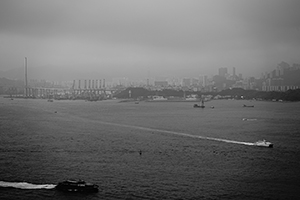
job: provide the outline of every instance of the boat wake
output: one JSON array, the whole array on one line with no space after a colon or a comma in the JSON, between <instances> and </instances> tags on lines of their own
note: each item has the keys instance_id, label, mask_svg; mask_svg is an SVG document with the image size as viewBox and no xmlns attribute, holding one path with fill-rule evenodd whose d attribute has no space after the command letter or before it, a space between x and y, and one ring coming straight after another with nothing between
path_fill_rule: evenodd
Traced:
<instances>
[{"instance_id":1,"label":"boat wake","mask_svg":"<svg viewBox=\"0 0 300 200\"><path fill-rule=\"evenodd\" d=\"M217 141L223 142L236 144L247 145L252 146L256 144L249 142L244 142L231 140L219 138L210 137L195 135L190 134L186 133L177 132L173 131L163 130L150 128L142 127L137 126L120 124L108 122L103 122L103 121L99 123L110 125L114 125L115 126L131 128L136 129L149 131L156 132L166 133L175 135L179 135L182 136L195 138L208 140Z\"/></svg>"},{"instance_id":2,"label":"boat wake","mask_svg":"<svg viewBox=\"0 0 300 200\"><path fill-rule=\"evenodd\" d=\"M56 185L52 184L35 184L24 182L10 182L0 181L0 187L11 187L21 189L52 189L56 187Z\"/></svg>"}]
</instances>

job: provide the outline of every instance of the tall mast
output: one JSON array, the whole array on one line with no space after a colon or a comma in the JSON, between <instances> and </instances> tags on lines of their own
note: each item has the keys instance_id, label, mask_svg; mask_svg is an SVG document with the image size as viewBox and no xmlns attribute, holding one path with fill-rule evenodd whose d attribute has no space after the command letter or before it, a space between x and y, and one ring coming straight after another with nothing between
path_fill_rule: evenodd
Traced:
<instances>
[{"instance_id":1,"label":"tall mast","mask_svg":"<svg viewBox=\"0 0 300 200\"><path fill-rule=\"evenodd\" d=\"M27 72L27 57L25 57L25 97L27 97L28 96L27 91L28 85Z\"/></svg>"}]
</instances>

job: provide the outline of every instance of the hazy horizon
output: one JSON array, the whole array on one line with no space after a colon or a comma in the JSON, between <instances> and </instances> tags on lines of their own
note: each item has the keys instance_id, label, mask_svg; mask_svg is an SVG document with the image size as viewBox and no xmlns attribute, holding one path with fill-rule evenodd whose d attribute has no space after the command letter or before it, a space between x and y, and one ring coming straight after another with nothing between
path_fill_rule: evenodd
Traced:
<instances>
[{"instance_id":1,"label":"hazy horizon","mask_svg":"<svg viewBox=\"0 0 300 200\"><path fill-rule=\"evenodd\" d=\"M227 67L230 74L235 66L237 74L241 73L245 76L252 76L259 77L261 73L274 69L282 60L290 64L300 63L300 29L299 14L300 1L296 0L193 0L182 1L176 0L126 0L103 1L91 0L84 1L76 0L54 0L50 1L42 0L1 0L0 5L0 71L5 71L24 67L24 57L28 58L29 70L35 70L35 76L47 76L51 79L78 79L118 77L147 77L168 76L181 77L185 76L196 77L202 74L212 75L218 73L218 68Z\"/></svg>"}]
</instances>

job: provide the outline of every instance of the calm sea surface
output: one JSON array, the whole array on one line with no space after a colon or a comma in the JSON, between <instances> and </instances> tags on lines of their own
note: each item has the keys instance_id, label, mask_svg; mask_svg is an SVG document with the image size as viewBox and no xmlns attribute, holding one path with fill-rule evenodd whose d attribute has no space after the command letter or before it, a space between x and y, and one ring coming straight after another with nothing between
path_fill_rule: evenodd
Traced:
<instances>
[{"instance_id":1,"label":"calm sea surface","mask_svg":"<svg viewBox=\"0 0 300 200\"><path fill-rule=\"evenodd\" d=\"M121 103L114 101L89 102L81 101L57 101L16 99L12 100L0 97L0 199L140 199L300 199L300 103L295 103L219 100L207 102L205 109L193 108L193 102L141 102L137 105L133 102ZM100 185L100 191L95 194L68 194L47 188L69 178L81 179ZM261 139L265 139L275 144L273 149L252 146L248 144ZM243 108L243 104L254 105L254 108Z\"/></svg>"}]
</instances>

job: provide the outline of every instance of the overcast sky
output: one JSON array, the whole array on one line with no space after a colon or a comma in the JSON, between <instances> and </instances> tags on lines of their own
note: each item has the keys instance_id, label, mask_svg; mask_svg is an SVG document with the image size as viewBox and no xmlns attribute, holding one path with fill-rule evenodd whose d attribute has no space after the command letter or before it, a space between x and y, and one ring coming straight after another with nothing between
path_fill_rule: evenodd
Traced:
<instances>
[{"instance_id":1,"label":"overcast sky","mask_svg":"<svg viewBox=\"0 0 300 200\"><path fill-rule=\"evenodd\" d=\"M28 57L28 67L45 70L50 68L58 73L67 73L69 78L90 78L88 76L109 77L138 76L142 77L153 76L173 76L178 77L189 76L196 77L202 74L217 74L220 67L227 67L231 74L234 66L237 73L241 73L245 76L260 76L261 73L274 68L282 61L292 64L300 62L300 0L294 0L151 0L0 0L0 70L24 67L24 57Z\"/></svg>"}]
</instances>

